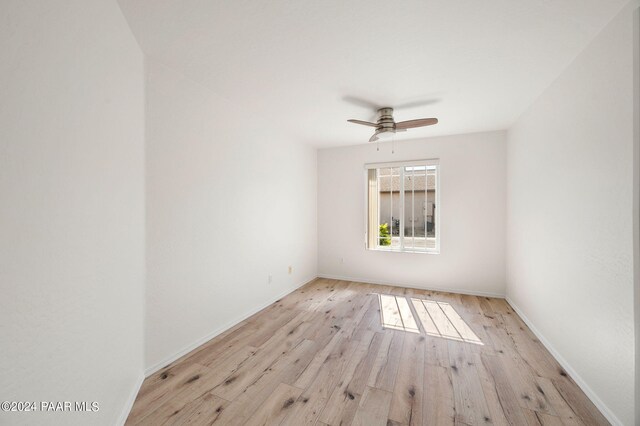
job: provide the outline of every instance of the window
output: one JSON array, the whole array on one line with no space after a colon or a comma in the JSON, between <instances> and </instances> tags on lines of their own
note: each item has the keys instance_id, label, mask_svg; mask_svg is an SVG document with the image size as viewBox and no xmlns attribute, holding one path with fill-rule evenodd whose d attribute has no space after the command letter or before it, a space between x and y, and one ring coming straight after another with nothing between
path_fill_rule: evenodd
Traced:
<instances>
[{"instance_id":1,"label":"window","mask_svg":"<svg viewBox=\"0 0 640 426\"><path fill-rule=\"evenodd\" d=\"M399 163L370 164L365 166L367 184L366 243L367 249L376 250L410 252L439 252L439 218L438 213L439 201L438 160L422 160Z\"/></svg>"}]
</instances>

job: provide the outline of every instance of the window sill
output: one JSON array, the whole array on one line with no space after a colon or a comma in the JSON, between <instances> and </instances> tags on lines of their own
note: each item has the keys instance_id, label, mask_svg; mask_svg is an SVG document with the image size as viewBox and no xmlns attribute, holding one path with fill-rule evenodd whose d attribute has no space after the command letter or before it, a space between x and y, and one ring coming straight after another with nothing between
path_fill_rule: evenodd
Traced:
<instances>
[{"instance_id":1,"label":"window sill","mask_svg":"<svg viewBox=\"0 0 640 426\"><path fill-rule=\"evenodd\" d=\"M434 255L440 254L440 251L435 249L415 250L406 250L408 249L402 250L394 249L374 248L369 248L365 249L368 251L379 252L402 253L425 254L430 254Z\"/></svg>"}]
</instances>

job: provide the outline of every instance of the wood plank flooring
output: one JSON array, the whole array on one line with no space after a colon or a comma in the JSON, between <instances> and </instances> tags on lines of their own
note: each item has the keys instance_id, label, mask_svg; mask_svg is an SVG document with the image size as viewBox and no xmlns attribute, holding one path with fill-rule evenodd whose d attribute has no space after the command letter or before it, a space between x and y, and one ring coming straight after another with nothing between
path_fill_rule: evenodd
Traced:
<instances>
[{"instance_id":1,"label":"wood plank flooring","mask_svg":"<svg viewBox=\"0 0 640 426\"><path fill-rule=\"evenodd\" d=\"M318 279L294 292L149 377L144 381L126 425L244 425L480 425L606 425L607 421L504 300L499 299L323 279Z\"/></svg>"}]
</instances>

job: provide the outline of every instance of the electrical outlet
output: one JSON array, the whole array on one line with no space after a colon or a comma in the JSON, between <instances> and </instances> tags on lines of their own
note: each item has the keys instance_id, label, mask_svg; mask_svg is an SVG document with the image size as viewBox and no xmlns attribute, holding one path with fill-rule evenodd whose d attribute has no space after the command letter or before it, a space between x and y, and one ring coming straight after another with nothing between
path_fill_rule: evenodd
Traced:
<instances>
[{"instance_id":1,"label":"electrical outlet","mask_svg":"<svg viewBox=\"0 0 640 426\"><path fill-rule=\"evenodd\" d=\"M288 273L291 274L292 274L293 269L291 265L288 267Z\"/></svg>"},{"instance_id":2,"label":"electrical outlet","mask_svg":"<svg viewBox=\"0 0 640 426\"><path fill-rule=\"evenodd\" d=\"M272 278L273 278L271 274L269 274L268 277L268 283L272 283Z\"/></svg>"},{"instance_id":3,"label":"electrical outlet","mask_svg":"<svg viewBox=\"0 0 640 426\"><path fill-rule=\"evenodd\" d=\"M343 264L344 264L344 259L342 256L340 259L340 263Z\"/></svg>"}]
</instances>

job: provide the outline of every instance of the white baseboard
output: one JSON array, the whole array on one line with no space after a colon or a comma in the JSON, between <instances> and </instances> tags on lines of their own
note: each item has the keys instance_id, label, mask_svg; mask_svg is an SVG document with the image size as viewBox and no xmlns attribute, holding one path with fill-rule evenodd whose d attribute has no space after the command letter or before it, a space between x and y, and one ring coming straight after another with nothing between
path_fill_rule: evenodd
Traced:
<instances>
[{"instance_id":1,"label":"white baseboard","mask_svg":"<svg viewBox=\"0 0 640 426\"><path fill-rule=\"evenodd\" d=\"M391 282L380 280L372 280L364 278L351 277L330 275L326 274L319 274L317 278L322 278L365 283L372 284L386 285L424 290L444 292L469 295L499 298L505 298L505 294L469 290L452 288L434 287L433 286L419 287L415 285L399 283L395 281Z\"/></svg>"},{"instance_id":2,"label":"white baseboard","mask_svg":"<svg viewBox=\"0 0 640 426\"><path fill-rule=\"evenodd\" d=\"M119 419L118 420L117 425L122 426L124 425L129 415L142 384L145 378L144 374L140 373L128 398L126 401L125 405Z\"/></svg>"},{"instance_id":3,"label":"white baseboard","mask_svg":"<svg viewBox=\"0 0 640 426\"><path fill-rule=\"evenodd\" d=\"M224 332L253 315L264 309L278 300L301 287L317 279L315 278L308 279L291 289L289 289L270 299L265 303L226 323L205 336L190 344L159 362L145 369L145 376L148 377L154 373L167 366L178 359L200 346Z\"/></svg>"},{"instance_id":4,"label":"white baseboard","mask_svg":"<svg viewBox=\"0 0 640 426\"><path fill-rule=\"evenodd\" d=\"M505 299L547 349L567 373L576 383L585 394L600 411L611 424L617 426L623 426L623 424L615 415L604 403L575 370L571 366L567 361L554 347L535 326L518 306L506 295Z\"/></svg>"}]
</instances>

